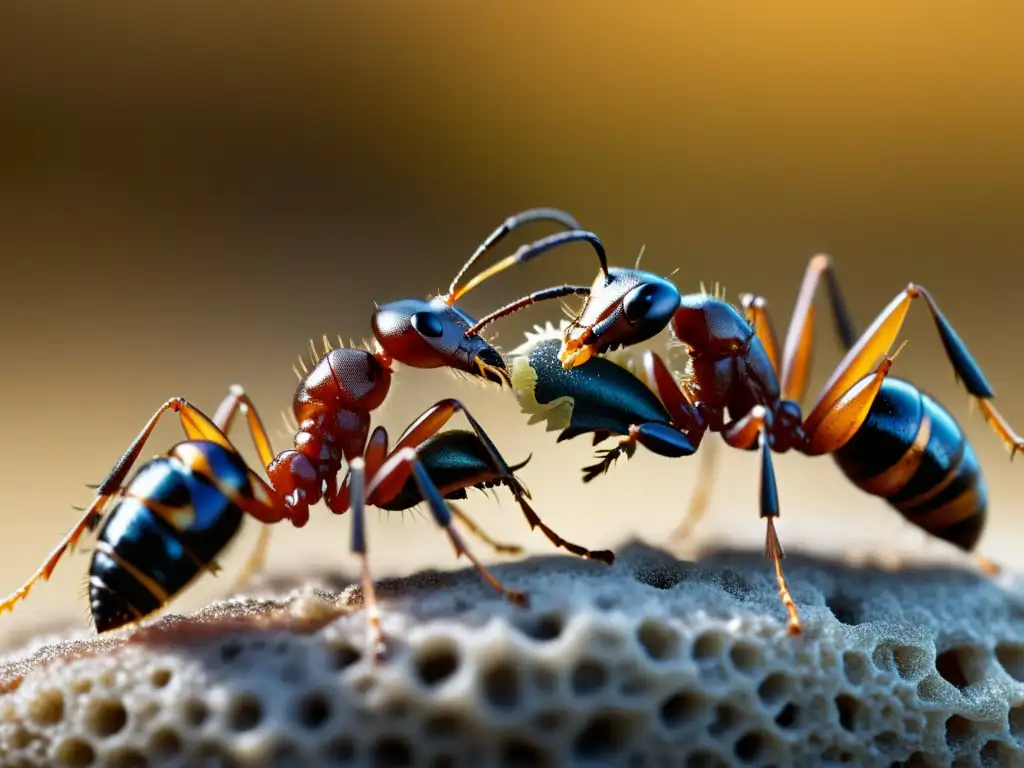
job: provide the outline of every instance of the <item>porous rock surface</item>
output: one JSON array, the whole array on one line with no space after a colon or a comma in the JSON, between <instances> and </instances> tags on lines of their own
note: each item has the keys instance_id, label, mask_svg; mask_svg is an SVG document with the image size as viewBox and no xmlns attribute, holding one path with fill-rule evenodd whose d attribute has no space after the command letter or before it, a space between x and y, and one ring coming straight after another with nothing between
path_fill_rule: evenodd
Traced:
<instances>
[{"instance_id":1,"label":"porous rock surface","mask_svg":"<svg viewBox=\"0 0 1024 768\"><path fill-rule=\"evenodd\" d=\"M218 603L190 618L164 617L133 633L40 639L0 663L0 765L7 766L548 766L1024 766L1024 610L1016 588L955 567L889 571L789 556L786 568L806 625L805 636L787 637L772 573L759 554L719 553L689 564L642 545L631 544L613 567L564 557L541 557L494 568L509 585L530 591L533 605L525 611L506 604L471 572L430 572L380 585L391 655L375 667L364 653L365 635L359 588L325 578L263 585L264 594Z\"/></svg>"}]
</instances>

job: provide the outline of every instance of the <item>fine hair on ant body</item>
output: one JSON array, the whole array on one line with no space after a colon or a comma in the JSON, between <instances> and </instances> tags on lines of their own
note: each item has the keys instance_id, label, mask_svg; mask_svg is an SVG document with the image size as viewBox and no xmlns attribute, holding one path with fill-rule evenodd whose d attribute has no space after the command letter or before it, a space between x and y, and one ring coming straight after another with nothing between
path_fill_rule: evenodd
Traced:
<instances>
[{"instance_id":1,"label":"fine hair on ant body","mask_svg":"<svg viewBox=\"0 0 1024 768\"><path fill-rule=\"evenodd\" d=\"M638 444L662 456L679 457L695 454L707 432L719 433L731 447L759 451L761 471L759 510L767 525L765 553L773 561L791 635L800 633L803 627L782 571L783 550L773 522L781 514L771 453L792 450L811 456L831 454L846 476L865 492L886 499L907 521L965 551L974 551L986 518L987 492L978 460L959 425L942 405L910 383L888 375L896 354L891 351L912 302L921 298L928 307L953 370L980 407L987 422L1014 454L1024 443L991 403L994 393L982 371L927 289L912 283L899 293L860 336L856 335L829 256L818 255L809 260L781 355L763 298L746 294L738 307L706 292L682 295L670 280L638 269L613 268L601 273L587 292L584 307L554 338L534 337L510 355L513 385L524 409L561 432L559 441L592 432L595 444L617 434L618 446L599 453L599 462L583 469L586 483L606 472L620 455L632 456ZM806 394L813 338L813 299L824 275L836 329L846 353L805 415L800 404ZM683 375L675 376L657 352L644 352L641 378L601 355L652 338L667 325L690 357ZM687 531L707 506L711 467L703 473L687 518L676 532ZM471 333L531 303L525 297L479 320ZM995 565L976 555L983 568L994 573Z\"/></svg>"},{"instance_id":2,"label":"fine hair on ant body","mask_svg":"<svg viewBox=\"0 0 1024 768\"><path fill-rule=\"evenodd\" d=\"M216 570L215 558L236 533L246 512L264 525L287 520L298 528L308 523L310 506L322 500L335 515L352 510L351 550L358 556L372 650L381 648L380 621L367 557L364 506L406 510L425 500L436 523L445 531L458 555L467 555L480 575L514 604L524 605L527 596L503 586L470 551L452 516L501 552L520 549L492 541L447 499L465 498L466 488L508 487L532 528L539 527L551 542L577 555L612 563L612 552L590 550L565 540L541 521L529 503L526 490L511 468L469 409L455 398L441 400L423 412L389 449L388 433L381 425L370 431L371 415L387 399L396 363L419 369L446 368L501 385L510 381L503 357L478 334L468 332L474 321L454 303L482 281L480 277L460 287L461 276L487 251L518 226L533 221L551 221L575 231L579 226L571 216L557 209L537 208L510 217L477 248L444 295L430 300L400 299L377 307L370 320L376 349L332 348L325 338L325 350L301 376L292 405L297 428L293 448L275 454L258 412L241 387L233 387L211 419L183 398L173 398L158 409L100 486L95 499L34 575L20 588L0 602L0 614L25 598L36 581L48 579L61 556L106 517L90 569L90 595L93 620L101 633L135 622L163 606L203 569ZM131 479L124 481L160 418L168 412L178 413L187 439L163 456L143 464ZM253 474L226 436L237 414L243 414L270 483ZM242 582L262 566L269 541L270 525L265 525L242 571ZM472 431L441 431L456 412L462 412ZM349 466L343 481L338 481L344 462Z\"/></svg>"}]
</instances>

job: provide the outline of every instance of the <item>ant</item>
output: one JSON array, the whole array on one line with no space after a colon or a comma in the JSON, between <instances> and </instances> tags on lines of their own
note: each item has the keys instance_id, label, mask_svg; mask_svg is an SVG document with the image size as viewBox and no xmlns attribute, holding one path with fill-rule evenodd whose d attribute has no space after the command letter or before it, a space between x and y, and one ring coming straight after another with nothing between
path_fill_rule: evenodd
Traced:
<instances>
[{"instance_id":1,"label":"ant","mask_svg":"<svg viewBox=\"0 0 1024 768\"><path fill-rule=\"evenodd\" d=\"M501 385L511 382L502 356L478 334L467 332L474 322L454 302L483 280L477 279L460 288L459 281L472 264L514 229L527 222L547 220L578 230L574 218L555 209L537 207L508 218L478 248L455 277L447 294L428 301L409 299L380 305L370 318L376 349L332 348L325 338L323 353L301 377L292 404L297 427L293 448L276 454L254 405L241 387L233 387L211 420L184 398L172 398L159 408L98 488L97 496L39 569L22 587L0 602L0 614L24 599L35 582L48 579L61 556L106 517L92 561L89 586L93 620L101 633L140 620L168 602L202 569L216 571L215 558L238 530L244 512L266 525L243 570L245 578L261 567L269 541L270 524L288 520L297 528L307 524L310 506L323 500L335 515L352 510L351 549L358 557L372 649L381 648L380 621L368 562L364 520L365 504L399 511L425 500L436 523L445 531L458 555L465 555L484 579L514 604L525 605L526 595L503 586L472 553L453 521L453 514L495 548L519 550L493 541L445 499L465 498L466 488L508 487L532 528L539 527L552 543L580 556L612 563L612 552L589 550L565 540L541 521L528 502L529 493L513 473L527 462L511 468L473 415L459 400L450 398L435 403L407 428L389 452L388 432L379 425L370 433L371 414L386 401L396 363L422 369L446 368ZM127 484L123 483L160 418L168 412L178 413L187 440L141 466ZM238 413L244 416L269 482L264 481L248 468L226 435ZM456 411L463 413L473 431L441 431ZM338 483L343 461L349 466L343 482Z\"/></svg>"},{"instance_id":2,"label":"ant","mask_svg":"<svg viewBox=\"0 0 1024 768\"><path fill-rule=\"evenodd\" d=\"M672 458L695 454L708 431L718 433L733 448L760 451L760 514L767 524L765 550L774 565L781 599L787 610L789 634L800 634L802 625L780 564L785 555L773 522L781 514L771 452L794 450L809 456L831 454L848 479L868 494L881 497L917 527L968 552L974 550L986 519L987 491L976 454L952 415L938 402L907 381L887 376L897 353L889 354L913 300L925 300L956 376L979 405L986 420L1014 455L1024 444L991 402L995 394L980 368L927 289L912 282L891 301L861 335L856 334L830 257L818 254L808 263L780 358L765 299L746 293L739 308L705 291L683 295L669 279L638 269L615 268L598 274L579 313L559 331L550 328L511 353L513 386L524 410L560 432L559 441L593 432L595 443L619 435L618 446L598 453L599 462L583 469L585 483L608 471L620 454L631 458L638 444L658 454ZM813 301L824 275L835 327L846 353L804 417L800 404L806 393L813 337ZM643 357L643 381L627 368L600 355L650 339L667 326L690 357L683 375L677 379L659 354L648 350ZM706 508L709 473L705 473L690 508L689 524ZM472 333L526 305L520 299L477 321ZM991 574L999 568L977 554L979 564Z\"/></svg>"}]
</instances>

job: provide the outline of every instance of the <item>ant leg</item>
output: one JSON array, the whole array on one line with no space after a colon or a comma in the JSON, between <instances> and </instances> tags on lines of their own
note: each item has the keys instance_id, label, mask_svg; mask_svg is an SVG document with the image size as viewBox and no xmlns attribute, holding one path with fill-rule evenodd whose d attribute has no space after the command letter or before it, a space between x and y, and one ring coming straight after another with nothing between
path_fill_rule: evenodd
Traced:
<instances>
[{"instance_id":1,"label":"ant leg","mask_svg":"<svg viewBox=\"0 0 1024 768\"><path fill-rule=\"evenodd\" d=\"M777 337L764 298L750 293L745 293L740 295L741 306L749 322L753 325L756 334L765 349L774 371L778 374L780 370L780 364Z\"/></svg>"},{"instance_id":2,"label":"ant leg","mask_svg":"<svg viewBox=\"0 0 1024 768\"><path fill-rule=\"evenodd\" d=\"M423 499L427 502L436 523L446 532L456 551L456 556L464 555L471 561L478 573L493 587L514 604L524 606L528 603L525 594L505 588L476 557L465 542L452 519L452 514L440 492L421 463L414 448L404 447L396 450L370 481L365 496L372 503L382 485L386 482L389 486L402 487L408 478L412 476Z\"/></svg>"},{"instance_id":3,"label":"ant leg","mask_svg":"<svg viewBox=\"0 0 1024 768\"><path fill-rule=\"evenodd\" d=\"M385 428L378 426L373 431L364 454L365 475L372 478L378 471L388 456L388 435ZM503 554L520 554L524 551L517 545L501 543L491 537L467 515L452 504L450 504L453 513L465 526L470 532L497 552ZM340 493L327 495L326 500L330 509L337 514L342 514L349 509L349 499L346 488L342 488ZM383 489L384 498L390 498L397 491L396 487Z\"/></svg>"},{"instance_id":4,"label":"ant leg","mask_svg":"<svg viewBox=\"0 0 1024 768\"><path fill-rule=\"evenodd\" d=\"M866 419L896 355L886 356L872 374L867 375L855 383L840 397L824 415L813 430L806 432L807 442L803 451L808 455L819 455L836 451L850 440Z\"/></svg>"},{"instance_id":5,"label":"ant leg","mask_svg":"<svg viewBox=\"0 0 1024 768\"><path fill-rule=\"evenodd\" d=\"M266 467L273 461L275 455L265 428L253 403L240 385L233 385L229 390L229 394L220 404L214 414L213 421L224 434L228 434L236 414L240 412L246 417L250 434L262 464ZM261 525L256 543L233 582L232 592L238 592L248 585L256 575L264 570L272 531L268 525Z\"/></svg>"},{"instance_id":6,"label":"ant leg","mask_svg":"<svg viewBox=\"0 0 1024 768\"><path fill-rule=\"evenodd\" d=\"M559 209L548 207L540 207L522 211L509 217L486 238L457 273L453 279L448 291L448 303L452 304L458 299L458 295L465 293L468 288L458 292L458 284L467 272L485 253L496 245L515 229L524 224L539 221L549 221L560 224L567 229L574 230L581 228L578 222L568 213Z\"/></svg>"},{"instance_id":7,"label":"ant leg","mask_svg":"<svg viewBox=\"0 0 1024 768\"><path fill-rule=\"evenodd\" d=\"M0 613L12 610L16 603L25 599L36 582L48 580L57 564L66 551L74 548L83 533L88 529L95 527L102 517L104 508L109 500L120 488L126 476L138 458L150 435L162 416L169 411L177 412L183 429L190 440L199 439L212 440L234 451L231 444L215 425L199 410L182 398L176 397L167 401L155 412L129 447L116 463L108 476L97 488L97 496L36 572L17 590L0 601Z\"/></svg>"},{"instance_id":8,"label":"ant leg","mask_svg":"<svg viewBox=\"0 0 1024 768\"><path fill-rule=\"evenodd\" d=\"M844 350L849 350L856 341L855 328L846 305L831 258L824 254L818 254L811 259L806 269L787 332L784 344L780 377L783 399L800 403L806 395L811 361L813 341L814 296L821 276L825 275L835 328Z\"/></svg>"},{"instance_id":9,"label":"ant leg","mask_svg":"<svg viewBox=\"0 0 1024 768\"><path fill-rule=\"evenodd\" d=\"M893 299L852 347L826 384L804 424L805 432L814 432L839 399L857 382L869 373L874 360L888 352L903 324L911 302L916 299L924 299L930 311L949 361L957 377L964 385L970 395L978 401L986 421L1011 452L1011 457L1024 447L1024 439L1014 431L990 401L995 394L980 367L927 290L922 286L911 284Z\"/></svg>"},{"instance_id":10,"label":"ant leg","mask_svg":"<svg viewBox=\"0 0 1024 768\"><path fill-rule=\"evenodd\" d=\"M781 562L785 554L775 528L774 521L780 514L777 486L768 434L768 427L765 421L766 411L763 406L755 406L747 415L726 426L723 436L730 445L747 449L757 440L761 464L761 481L759 498L760 516L766 520L765 558L773 560L780 598L788 614L787 630L790 635L799 635L802 631L802 624L784 574Z\"/></svg>"},{"instance_id":11,"label":"ant leg","mask_svg":"<svg viewBox=\"0 0 1024 768\"><path fill-rule=\"evenodd\" d=\"M367 544L365 530L365 508L367 496L365 485L365 464L362 458L358 457L353 459L350 465L350 476L349 494L352 512L352 524L350 546L351 550L360 561L360 575L365 613L367 618L368 634L368 647L374 660L378 660L384 651L380 622L380 613L376 598L375 588L367 556Z\"/></svg>"},{"instance_id":12,"label":"ant leg","mask_svg":"<svg viewBox=\"0 0 1024 768\"><path fill-rule=\"evenodd\" d=\"M675 378L662 358L656 353L647 350L643 357L643 368L648 383L665 406L674 423L686 432L695 448L699 446L709 422L695 403L691 399L689 393Z\"/></svg>"},{"instance_id":13,"label":"ant leg","mask_svg":"<svg viewBox=\"0 0 1024 768\"><path fill-rule=\"evenodd\" d=\"M494 466L500 474L503 481L511 490L531 529L538 527L555 546L563 548L577 555L611 564L615 556L608 550L592 551L566 540L545 524L541 520L528 502L529 495L526 490L513 475L507 463L479 423L460 401L448 398L439 402L429 408L415 421L406 430L396 443L394 451L396 453L405 448L417 446L429 437L437 433L457 411L461 411L487 451Z\"/></svg>"},{"instance_id":14,"label":"ant leg","mask_svg":"<svg viewBox=\"0 0 1024 768\"><path fill-rule=\"evenodd\" d=\"M495 540L488 534L463 511L459 507L448 501L448 506L453 515L468 531L474 535L481 541L492 548L498 554L520 555L525 550L519 545L503 543Z\"/></svg>"}]
</instances>

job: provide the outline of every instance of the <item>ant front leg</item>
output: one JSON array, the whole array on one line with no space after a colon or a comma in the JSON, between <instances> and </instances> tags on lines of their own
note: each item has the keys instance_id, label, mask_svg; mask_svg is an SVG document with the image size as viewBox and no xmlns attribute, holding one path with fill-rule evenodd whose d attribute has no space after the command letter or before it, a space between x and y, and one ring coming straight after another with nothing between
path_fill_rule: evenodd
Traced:
<instances>
[{"instance_id":1,"label":"ant front leg","mask_svg":"<svg viewBox=\"0 0 1024 768\"><path fill-rule=\"evenodd\" d=\"M442 428L456 412L461 411L486 450L495 468L500 473L502 481L510 488L531 529L539 528L553 544L577 555L611 564L615 556L608 550L593 551L566 540L542 521L528 501L529 494L513 475L510 468L480 424L462 403L455 399L447 399L438 402L422 414L401 436L395 446L395 454L404 448L417 446Z\"/></svg>"},{"instance_id":2,"label":"ant front leg","mask_svg":"<svg viewBox=\"0 0 1024 768\"><path fill-rule=\"evenodd\" d=\"M761 481L759 499L760 515L766 522L765 557L773 561L780 598L788 614L787 630L791 636L802 633L802 624L784 574L781 562L785 554L775 528L774 521L780 514L777 486L769 440L769 429L766 421L767 413L764 407L759 405L754 407L747 415L725 426L723 437L728 444L736 448L749 449L757 440L761 466Z\"/></svg>"},{"instance_id":3,"label":"ant front leg","mask_svg":"<svg viewBox=\"0 0 1024 768\"><path fill-rule=\"evenodd\" d=\"M488 583L514 604L525 607L527 599L523 593L505 588L476 557L465 542L454 523L451 512L438 488L419 459L416 449L409 447L397 448L371 479L364 495L368 503L378 505L389 500L380 493L384 489L398 489L404 486L409 477L413 478L421 496L426 502L436 523L446 532L458 556L465 555ZM358 497L352 493L353 510ZM355 520L353 526L354 533L357 526Z\"/></svg>"},{"instance_id":4,"label":"ant front leg","mask_svg":"<svg viewBox=\"0 0 1024 768\"><path fill-rule=\"evenodd\" d=\"M57 564L66 551L74 548L83 533L97 525L110 498L119 491L127 474L135 463L160 418L169 411L177 413L186 436L191 440L211 440L233 451L233 447L216 425L194 406L182 398L176 397L167 401L154 413L133 442L117 462L107 477L97 488L97 496L66 535L34 574L17 590L0 601L0 613L13 609L17 602L24 600L35 583L48 580Z\"/></svg>"}]
</instances>

